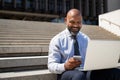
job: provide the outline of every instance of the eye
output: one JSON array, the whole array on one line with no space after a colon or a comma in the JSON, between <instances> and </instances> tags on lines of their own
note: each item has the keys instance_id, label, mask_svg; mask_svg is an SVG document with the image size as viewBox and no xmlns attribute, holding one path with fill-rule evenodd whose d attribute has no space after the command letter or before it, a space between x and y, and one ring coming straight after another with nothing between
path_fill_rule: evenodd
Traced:
<instances>
[{"instance_id":1,"label":"eye","mask_svg":"<svg viewBox=\"0 0 120 80\"><path fill-rule=\"evenodd\" d=\"M81 24L83 22L79 21L78 20L77 24Z\"/></svg>"},{"instance_id":2,"label":"eye","mask_svg":"<svg viewBox=\"0 0 120 80\"><path fill-rule=\"evenodd\" d=\"M76 22L72 21L69 21L69 23L74 24Z\"/></svg>"}]
</instances>

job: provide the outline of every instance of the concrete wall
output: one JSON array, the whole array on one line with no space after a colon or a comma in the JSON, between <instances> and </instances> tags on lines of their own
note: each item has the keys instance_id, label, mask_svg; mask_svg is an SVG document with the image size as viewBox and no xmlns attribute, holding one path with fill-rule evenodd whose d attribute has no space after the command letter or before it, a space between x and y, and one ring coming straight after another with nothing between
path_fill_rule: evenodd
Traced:
<instances>
[{"instance_id":1,"label":"concrete wall","mask_svg":"<svg viewBox=\"0 0 120 80\"><path fill-rule=\"evenodd\" d=\"M118 9L120 9L120 0L108 0L108 12L111 11Z\"/></svg>"},{"instance_id":2,"label":"concrete wall","mask_svg":"<svg viewBox=\"0 0 120 80\"><path fill-rule=\"evenodd\" d=\"M117 10L107 13L100 15L99 16L99 26L109 31L118 36L120 36L120 18L119 20L120 13L120 9L118 10Z\"/></svg>"}]
</instances>

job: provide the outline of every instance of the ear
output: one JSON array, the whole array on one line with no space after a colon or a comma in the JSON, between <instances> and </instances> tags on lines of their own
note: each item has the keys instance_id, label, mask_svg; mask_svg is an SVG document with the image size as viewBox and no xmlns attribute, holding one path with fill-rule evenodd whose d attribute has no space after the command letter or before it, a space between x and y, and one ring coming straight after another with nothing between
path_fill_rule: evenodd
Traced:
<instances>
[{"instance_id":1,"label":"ear","mask_svg":"<svg viewBox=\"0 0 120 80\"><path fill-rule=\"evenodd\" d=\"M65 16L64 21L64 23L67 24L67 18Z\"/></svg>"}]
</instances>

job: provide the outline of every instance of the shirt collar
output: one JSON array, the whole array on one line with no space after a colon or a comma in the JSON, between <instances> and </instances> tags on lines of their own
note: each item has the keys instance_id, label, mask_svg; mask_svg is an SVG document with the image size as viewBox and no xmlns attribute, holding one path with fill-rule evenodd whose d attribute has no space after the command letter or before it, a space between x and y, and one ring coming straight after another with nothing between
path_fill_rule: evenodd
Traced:
<instances>
[{"instance_id":1,"label":"shirt collar","mask_svg":"<svg viewBox=\"0 0 120 80\"><path fill-rule=\"evenodd\" d=\"M71 37L72 36L69 30L68 29L67 27L65 30L66 35L69 37Z\"/></svg>"},{"instance_id":2,"label":"shirt collar","mask_svg":"<svg viewBox=\"0 0 120 80\"><path fill-rule=\"evenodd\" d=\"M68 37L72 37L72 36L69 30L68 29L67 27L65 30L65 32ZM77 35L77 36L80 35L79 31Z\"/></svg>"}]
</instances>

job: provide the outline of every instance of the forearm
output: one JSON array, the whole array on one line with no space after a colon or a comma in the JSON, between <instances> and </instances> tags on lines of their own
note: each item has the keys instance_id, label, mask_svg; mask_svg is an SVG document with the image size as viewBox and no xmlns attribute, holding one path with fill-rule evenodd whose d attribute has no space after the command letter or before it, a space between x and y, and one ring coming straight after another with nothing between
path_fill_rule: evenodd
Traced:
<instances>
[{"instance_id":1,"label":"forearm","mask_svg":"<svg viewBox=\"0 0 120 80\"><path fill-rule=\"evenodd\" d=\"M53 73L60 74L65 71L64 64L65 63L59 64L61 63L48 63L48 67L49 71Z\"/></svg>"}]
</instances>

